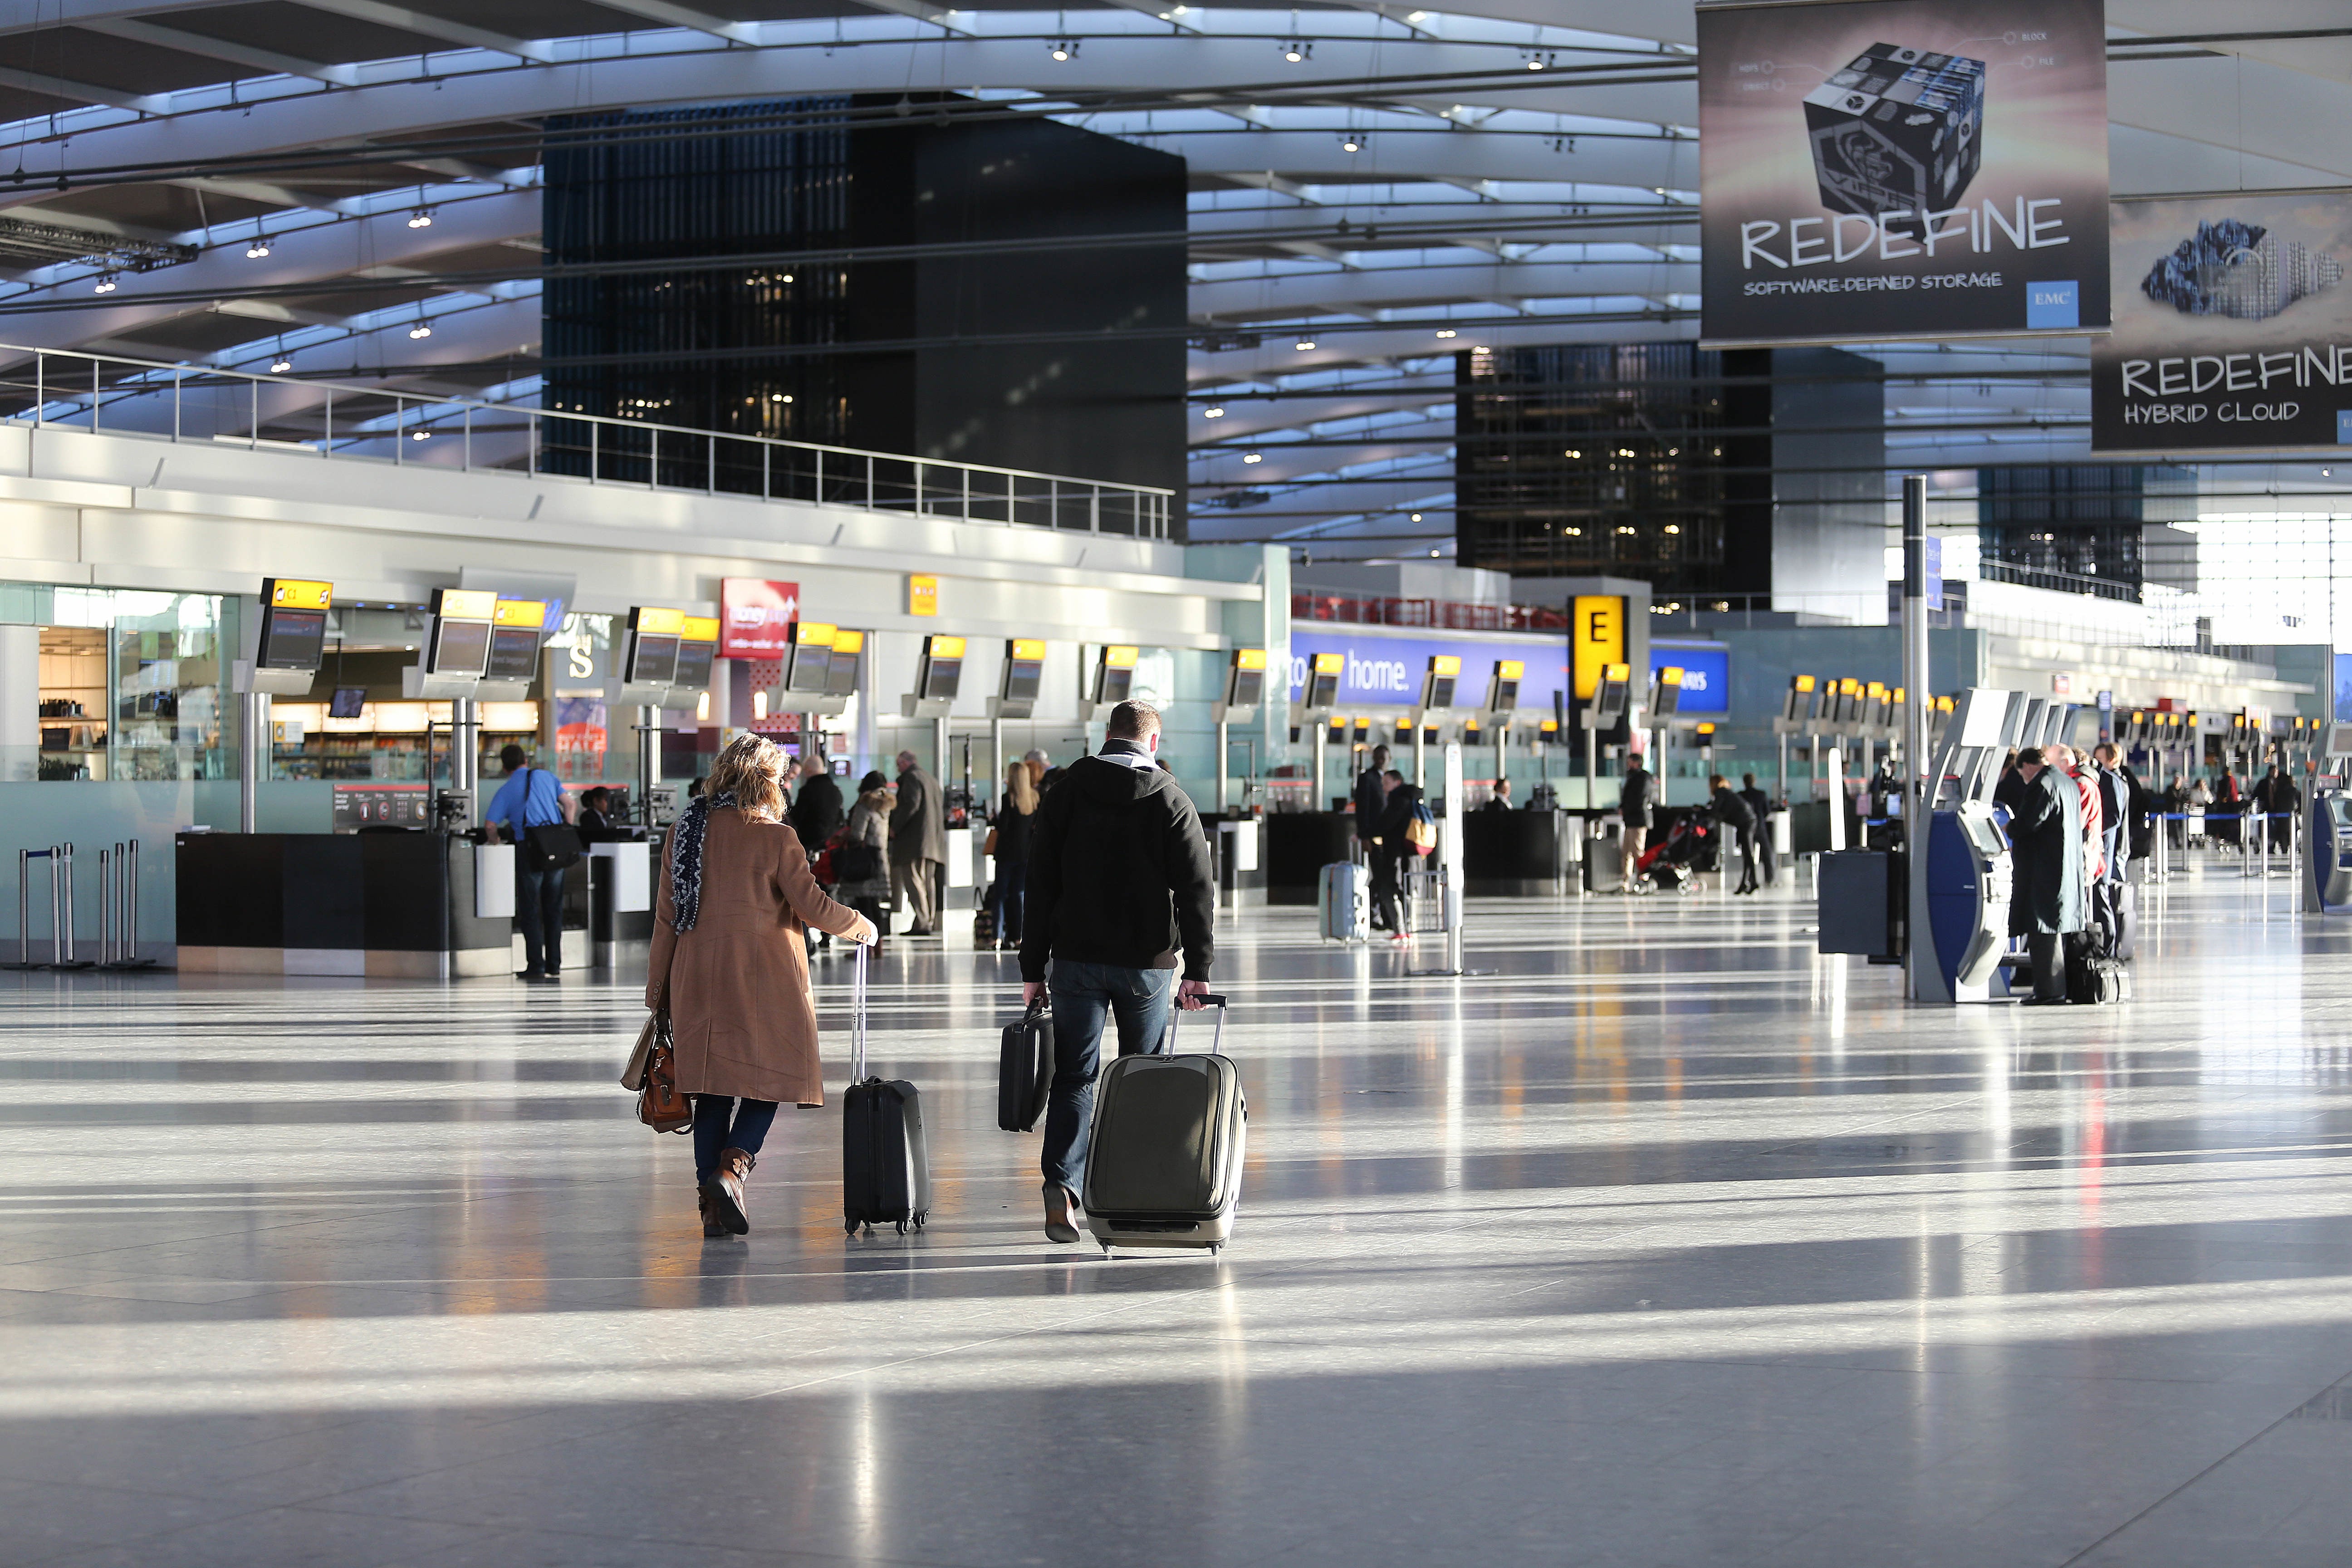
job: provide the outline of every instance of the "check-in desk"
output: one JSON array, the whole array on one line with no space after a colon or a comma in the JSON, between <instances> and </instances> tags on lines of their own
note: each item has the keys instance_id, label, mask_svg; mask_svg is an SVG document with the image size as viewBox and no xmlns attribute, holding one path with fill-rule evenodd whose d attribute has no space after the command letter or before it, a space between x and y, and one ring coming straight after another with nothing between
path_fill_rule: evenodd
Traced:
<instances>
[{"instance_id":1,"label":"check-in desk","mask_svg":"<svg viewBox=\"0 0 2352 1568\"><path fill-rule=\"evenodd\" d=\"M638 838L591 843L587 847L589 909L587 936L592 962L596 968L613 968L625 963L642 962L648 956L654 920L655 878L659 875L658 846Z\"/></svg>"},{"instance_id":2,"label":"check-in desk","mask_svg":"<svg viewBox=\"0 0 2352 1568\"><path fill-rule=\"evenodd\" d=\"M1351 858L1356 817L1348 812L1274 812L1262 818L1265 900L1272 905L1316 905L1322 867Z\"/></svg>"},{"instance_id":3,"label":"check-in desk","mask_svg":"<svg viewBox=\"0 0 2352 1568\"><path fill-rule=\"evenodd\" d=\"M181 833L175 838L178 965L183 972L345 975L381 978L441 979L515 973L513 846L478 846L459 837L424 830L320 835ZM572 879L585 897L584 866L567 876L567 907L572 903Z\"/></svg>"},{"instance_id":4,"label":"check-in desk","mask_svg":"<svg viewBox=\"0 0 2352 1568\"><path fill-rule=\"evenodd\" d=\"M1574 839L1580 823L1562 811L1513 809L1494 811L1474 809L1465 813L1463 820L1464 879L1466 897L1528 897L1554 895L1566 889L1578 847Z\"/></svg>"}]
</instances>

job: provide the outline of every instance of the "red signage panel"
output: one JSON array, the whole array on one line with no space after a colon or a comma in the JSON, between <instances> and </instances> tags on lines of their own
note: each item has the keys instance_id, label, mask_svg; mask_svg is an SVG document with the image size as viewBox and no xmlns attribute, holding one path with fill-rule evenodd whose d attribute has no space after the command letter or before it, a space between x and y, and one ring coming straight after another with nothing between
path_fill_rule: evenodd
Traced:
<instances>
[{"instance_id":1,"label":"red signage panel","mask_svg":"<svg viewBox=\"0 0 2352 1568\"><path fill-rule=\"evenodd\" d=\"M790 647L791 630L800 608L796 583L730 577L722 579L720 657L738 658L780 658Z\"/></svg>"}]
</instances>

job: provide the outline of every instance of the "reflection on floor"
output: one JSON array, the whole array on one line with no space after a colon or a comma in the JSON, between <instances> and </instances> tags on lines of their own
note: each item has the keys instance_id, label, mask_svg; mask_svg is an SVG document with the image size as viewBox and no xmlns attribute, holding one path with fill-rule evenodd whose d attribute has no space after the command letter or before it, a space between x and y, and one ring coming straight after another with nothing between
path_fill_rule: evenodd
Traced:
<instances>
[{"instance_id":1,"label":"reflection on floor","mask_svg":"<svg viewBox=\"0 0 2352 1568\"><path fill-rule=\"evenodd\" d=\"M1257 911L1228 922L1219 973L1254 1111L1244 1222L1223 1260L1116 1260L1041 1238L1033 1139L993 1128L994 1026L1009 1015L1010 960L909 946L881 971L876 1056L925 1089L940 1204L927 1234L845 1240L838 1222L838 1110L785 1114L754 1181L753 1236L706 1244L694 1219L687 1141L645 1132L612 1079L640 1013L634 987L572 976L561 987L5 976L0 1205L0 1558L6 1564L2342 1564L2352 1535L2352 1102L2350 923L2293 915L2287 883L2187 879L2151 908L2134 1005L2103 1010L1908 1009L1889 970L1811 953L1810 908L1780 895L1474 904L1470 980L1401 980L1398 954L1318 946L1307 911Z\"/></svg>"}]
</instances>

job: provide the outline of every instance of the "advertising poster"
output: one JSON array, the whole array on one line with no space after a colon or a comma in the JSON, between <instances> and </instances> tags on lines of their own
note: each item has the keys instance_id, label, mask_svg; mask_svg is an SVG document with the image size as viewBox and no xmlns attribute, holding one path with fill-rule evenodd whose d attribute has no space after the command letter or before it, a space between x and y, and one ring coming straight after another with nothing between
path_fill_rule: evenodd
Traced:
<instances>
[{"instance_id":1,"label":"advertising poster","mask_svg":"<svg viewBox=\"0 0 2352 1568\"><path fill-rule=\"evenodd\" d=\"M1449 655L1462 659L1456 706L1472 710L1483 704L1496 659L1517 659L1525 665L1518 693L1519 707L1549 710L1569 684L1569 663L1565 648L1531 640L1487 641L1435 634L1420 636L1293 625L1289 652L1291 700L1303 700L1314 654L1336 651L1345 657L1336 702L1342 709L1391 709L1417 704L1429 657Z\"/></svg>"},{"instance_id":2,"label":"advertising poster","mask_svg":"<svg viewBox=\"0 0 2352 1568\"><path fill-rule=\"evenodd\" d=\"M796 583L732 577L721 579L721 639L719 657L732 658L781 658L789 647L799 605Z\"/></svg>"},{"instance_id":3,"label":"advertising poster","mask_svg":"<svg viewBox=\"0 0 2352 1568\"><path fill-rule=\"evenodd\" d=\"M1697 17L1702 210L1703 342L1780 343L2104 330L2109 317L2107 115L2102 0L1813 0L1810 3L1700 5Z\"/></svg>"},{"instance_id":4,"label":"advertising poster","mask_svg":"<svg viewBox=\"0 0 2352 1568\"><path fill-rule=\"evenodd\" d=\"M2352 259L2352 202L2335 195L2225 195L2114 203L2112 245L2116 315L2112 337L2093 346L2093 449L2116 452L2336 446L2352 442L2352 289L2344 281Z\"/></svg>"}]
</instances>

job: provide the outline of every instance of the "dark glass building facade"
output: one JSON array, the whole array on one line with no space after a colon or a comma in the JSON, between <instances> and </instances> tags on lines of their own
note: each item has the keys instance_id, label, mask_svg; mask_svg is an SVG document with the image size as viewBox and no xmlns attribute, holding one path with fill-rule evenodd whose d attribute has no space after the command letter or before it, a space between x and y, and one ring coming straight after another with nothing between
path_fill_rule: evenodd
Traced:
<instances>
[{"instance_id":1,"label":"dark glass building facade","mask_svg":"<svg viewBox=\"0 0 2352 1568\"><path fill-rule=\"evenodd\" d=\"M2161 465L2024 466L1978 470L1979 552L1982 558L2029 573L2062 574L2115 585L2136 598L2148 576L2145 527L2193 514L2193 475L2189 469ZM2185 495L2192 503L2185 514L2179 503Z\"/></svg>"}]
</instances>

